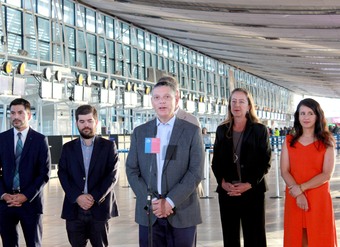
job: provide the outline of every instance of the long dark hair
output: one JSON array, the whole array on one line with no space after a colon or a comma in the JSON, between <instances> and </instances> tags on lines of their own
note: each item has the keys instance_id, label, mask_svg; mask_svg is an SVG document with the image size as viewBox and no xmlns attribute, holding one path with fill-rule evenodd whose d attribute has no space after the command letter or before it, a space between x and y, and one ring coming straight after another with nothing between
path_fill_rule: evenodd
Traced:
<instances>
[{"instance_id":1,"label":"long dark hair","mask_svg":"<svg viewBox=\"0 0 340 247\"><path fill-rule=\"evenodd\" d=\"M294 125L295 133L290 143L290 147L294 147L296 142L301 137L303 133L303 129L301 123L300 125L299 117L300 106L305 106L311 109L316 116L316 119L314 131L314 136L320 141L327 147L332 147L336 144L334 138L328 128L324 113L319 103L313 99L309 98L307 98L300 101L294 114Z\"/></svg>"},{"instance_id":2,"label":"long dark hair","mask_svg":"<svg viewBox=\"0 0 340 247\"><path fill-rule=\"evenodd\" d=\"M231 103L232 95L236 92L241 92L245 94L246 95L249 107L249 111L246 114L247 121L249 121L252 123L258 123L260 122L258 118L256 113L255 104L253 98L251 94L247 89L243 88L235 88L232 92L229 98L228 103L228 114L226 120L224 120L221 124L221 125L225 124L229 124L229 126L226 134L228 138L229 137L232 137L232 129L234 122L234 117L231 111Z\"/></svg>"}]
</instances>

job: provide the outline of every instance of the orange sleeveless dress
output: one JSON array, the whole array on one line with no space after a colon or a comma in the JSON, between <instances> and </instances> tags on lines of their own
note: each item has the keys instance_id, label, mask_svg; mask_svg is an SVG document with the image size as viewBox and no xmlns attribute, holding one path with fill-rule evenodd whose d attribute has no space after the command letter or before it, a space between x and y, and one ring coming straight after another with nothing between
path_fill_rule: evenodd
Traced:
<instances>
[{"instance_id":1,"label":"orange sleeveless dress","mask_svg":"<svg viewBox=\"0 0 340 247\"><path fill-rule=\"evenodd\" d=\"M299 208L296 203L296 199L289 194L289 189L286 188L284 215L284 247L301 247L302 243L302 228L307 228L308 243L308 247L333 247L337 246L337 240L335 222L332 200L330 194L330 186L328 182L318 187L305 191L309 208L307 212ZM323 167L323 162L326 149L324 145L318 141L305 146L298 142L295 143L295 148L288 146L293 136L287 135L287 144L290 166L290 172L297 184L304 183L321 172Z\"/></svg>"}]
</instances>

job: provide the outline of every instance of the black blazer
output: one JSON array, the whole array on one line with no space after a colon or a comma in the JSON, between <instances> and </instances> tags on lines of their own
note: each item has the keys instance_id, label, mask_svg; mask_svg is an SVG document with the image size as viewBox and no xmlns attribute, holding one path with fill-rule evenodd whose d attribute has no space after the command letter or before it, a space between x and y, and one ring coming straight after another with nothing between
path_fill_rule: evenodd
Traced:
<instances>
[{"instance_id":1,"label":"black blazer","mask_svg":"<svg viewBox=\"0 0 340 247\"><path fill-rule=\"evenodd\" d=\"M22 152L19 169L21 193L25 195L28 200L21 206L32 212L42 214L43 212L43 187L48 182L51 163L50 152L47 137L29 128ZM16 163L15 165L14 142L14 130L12 128L0 134L0 168L1 172L0 179L0 196L6 193L12 193L13 180ZM0 200L0 210L8 208L6 203L4 200Z\"/></svg>"},{"instance_id":2,"label":"black blazer","mask_svg":"<svg viewBox=\"0 0 340 247\"><path fill-rule=\"evenodd\" d=\"M247 121L246 127L243 135L240 158L240 162L242 178L242 182L249 182L252 186L252 191L266 192L267 188L264 175L267 174L271 165L271 147L266 126L259 123L251 123ZM219 126L216 131L216 136L214 146L214 150L212 164L212 169L217 180L218 185L217 192L225 192L221 186L222 179L224 178L226 182L231 182L238 179L236 166L233 162L233 142L232 138L227 138L226 133L229 125L224 124Z\"/></svg>"},{"instance_id":3,"label":"black blazer","mask_svg":"<svg viewBox=\"0 0 340 247\"><path fill-rule=\"evenodd\" d=\"M118 154L114 142L108 140L97 136L95 140L88 173L88 194L92 195L96 203L90 209L95 220L106 220L112 217L118 216L118 209L113 188L117 181L118 175ZM59 162L58 173L58 177L65 192L65 196L61 216L63 219L72 220L77 218L79 206L76 202L77 197L84 193L85 179L85 171L81 146L81 140L78 138L63 145L61 157Z\"/></svg>"}]
</instances>

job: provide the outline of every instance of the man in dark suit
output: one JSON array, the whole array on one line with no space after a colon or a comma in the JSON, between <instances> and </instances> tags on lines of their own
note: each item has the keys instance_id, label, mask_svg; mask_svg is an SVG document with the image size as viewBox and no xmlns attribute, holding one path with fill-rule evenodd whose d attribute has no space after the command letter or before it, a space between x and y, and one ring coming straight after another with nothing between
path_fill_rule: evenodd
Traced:
<instances>
[{"instance_id":1,"label":"man in dark suit","mask_svg":"<svg viewBox=\"0 0 340 247\"><path fill-rule=\"evenodd\" d=\"M69 241L72 246L86 246L89 239L92 246L96 247L103 246L108 246L108 239L107 235L109 230L108 220L112 217L118 216L118 210L115 196L113 188L117 181L118 175L118 155L115 143L96 135L96 129L98 122L98 117L96 109L89 105L82 105L76 109L76 123L81 137L62 145L63 147L58 169L58 174L62 187L65 191L65 195L61 217L66 220L66 228Z\"/></svg>"},{"instance_id":2,"label":"man in dark suit","mask_svg":"<svg viewBox=\"0 0 340 247\"><path fill-rule=\"evenodd\" d=\"M29 121L31 118L31 107L29 102L21 98L13 100L10 104L10 118L13 128L0 134L0 193L1 197L0 206L0 229L3 246L6 247L18 246L19 242L18 237L17 226L20 221L27 247L33 247L41 246L42 234L43 193L43 187L49 181L50 163L50 152L47 137L35 131L29 127Z\"/></svg>"},{"instance_id":3,"label":"man in dark suit","mask_svg":"<svg viewBox=\"0 0 340 247\"><path fill-rule=\"evenodd\" d=\"M136 195L135 219L139 226L139 242L142 247L148 247L148 229L149 219L145 207L148 203L147 197L148 192L152 193L152 207L151 218L153 247L172 246L191 247L196 246L197 225L202 223L197 187L202 179L204 160L204 151L200 127L176 117L174 113L175 107L179 98L176 94L176 87L170 81L162 80L155 85L152 92L152 105L158 117L134 129L131 139L131 144L126 163L126 171L129 183ZM145 138L156 137L160 139L160 152L156 154L144 153Z\"/></svg>"}]
</instances>

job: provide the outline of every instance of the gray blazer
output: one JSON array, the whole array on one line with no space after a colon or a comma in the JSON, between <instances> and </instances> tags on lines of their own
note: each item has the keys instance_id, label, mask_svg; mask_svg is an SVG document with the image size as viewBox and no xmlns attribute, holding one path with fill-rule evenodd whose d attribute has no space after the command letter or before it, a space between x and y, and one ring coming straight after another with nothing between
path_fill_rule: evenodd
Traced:
<instances>
[{"instance_id":1,"label":"gray blazer","mask_svg":"<svg viewBox=\"0 0 340 247\"><path fill-rule=\"evenodd\" d=\"M176 116L180 119L182 119L195 125L199 127L200 127L200 124L198 120L193 114L189 113L184 110L180 108L179 108L176 114Z\"/></svg>"},{"instance_id":2,"label":"gray blazer","mask_svg":"<svg viewBox=\"0 0 340 247\"><path fill-rule=\"evenodd\" d=\"M204 150L200 128L186 121L176 118L166 154L166 158L162 174L162 196L171 198L175 205L175 213L168 217L168 221L173 227L182 228L194 226L202 222L197 187L201 181L203 176L204 158ZM147 185L150 178L151 180L151 191L157 195L157 171L156 154L145 154L145 138L150 137L155 137L157 129L156 124L156 119L152 120L135 128L131 137L131 143L130 148L126 162L126 172L129 183L136 196L135 221L139 224L146 226L148 225L148 219L147 212L144 208L147 204ZM156 218L152 213L152 222L155 222Z\"/></svg>"}]
</instances>

